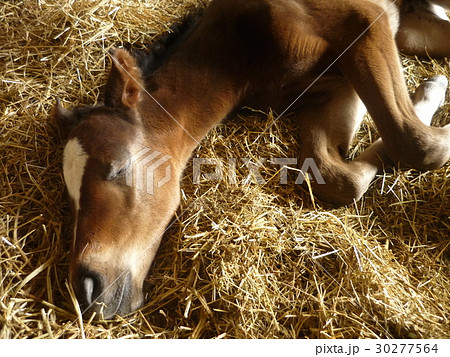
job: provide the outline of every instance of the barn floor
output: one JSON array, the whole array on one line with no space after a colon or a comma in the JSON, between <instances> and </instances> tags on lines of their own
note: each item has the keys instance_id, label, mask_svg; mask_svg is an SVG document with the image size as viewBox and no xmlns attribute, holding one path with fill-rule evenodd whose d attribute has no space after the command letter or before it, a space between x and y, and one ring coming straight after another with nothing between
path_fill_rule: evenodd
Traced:
<instances>
[{"instance_id":1,"label":"barn floor","mask_svg":"<svg viewBox=\"0 0 450 357\"><path fill-rule=\"evenodd\" d=\"M207 1L193 0L120 1L116 0L86 1L25 0L0 2L0 267L0 338L450 338L450 165L432 172L402 171L391 170L377 179L360 202L338 210L322 204L297 185L278 185L277 167L268 165L264 171L266 185L254 184L244 168L237 170L238 186L226 180L193 185L191 165L187 168L182 185L182 201L176 221L168 231L146 283L146 304L141 310L130 316L109 321L80 321L78 308L67 282L70 239L69 206L62 179L61 157L63 143L49 113L58 96L66 106L98 102L109 65L106 50L125 42L144 43L165 31L192 6L200 6ZM289 121L275 121L274 113L255 113L226 120L211 132L194 153L194 157L241 158L295 157L296 139ZM412 90L426 78L436 74L450 75L449 62L403 58L407 82ZM368 118L358 134L355 154L368 145L376 134ZM450 95L435 119L441 125L450 122L450 100ZM248 145L270 126L254 146Z\"/></svg>"}]
</instances>

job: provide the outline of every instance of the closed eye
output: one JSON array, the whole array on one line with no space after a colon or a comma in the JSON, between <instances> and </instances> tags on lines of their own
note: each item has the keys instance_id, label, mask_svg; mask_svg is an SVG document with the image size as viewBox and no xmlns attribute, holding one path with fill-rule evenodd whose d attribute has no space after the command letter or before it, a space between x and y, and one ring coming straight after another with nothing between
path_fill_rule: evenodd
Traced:
<instances>
[{"instance_id":1,"label":"closed eye","mask_svg":"<svg viewBox=\"0 0 450 357\"><path fill-rule=\"evenodd\" d=\"M108 173L106 177L106 181L111 181L122 178L127 172L130 167L130 163L128 162L124 162L126 163L121 163L120 165L113 163L110 164L109 172Z\"/></svg>"}]
</instances>

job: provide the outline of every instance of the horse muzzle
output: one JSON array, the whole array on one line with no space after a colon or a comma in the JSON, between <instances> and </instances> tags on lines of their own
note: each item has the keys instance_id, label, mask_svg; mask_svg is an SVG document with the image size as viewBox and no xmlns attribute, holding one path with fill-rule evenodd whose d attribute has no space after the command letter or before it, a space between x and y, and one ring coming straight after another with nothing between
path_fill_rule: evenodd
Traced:
<instances>
[{"instance_id":1,"label":"horse muzzle","mask_svg":"<svg viewBox=\"0 0 450 357\"><path fill-rule=\"evenodd\" d=\"M72 279L72 283L78 302L80 306L83 318L88 319L95 313L94 319L111 319L116 315L126 316L137 309L142 305L143 298L142 288L134 286L130 271L123 271L120 273L107 275L98 271L82 266Z\"/></svg>"}]
</instances>

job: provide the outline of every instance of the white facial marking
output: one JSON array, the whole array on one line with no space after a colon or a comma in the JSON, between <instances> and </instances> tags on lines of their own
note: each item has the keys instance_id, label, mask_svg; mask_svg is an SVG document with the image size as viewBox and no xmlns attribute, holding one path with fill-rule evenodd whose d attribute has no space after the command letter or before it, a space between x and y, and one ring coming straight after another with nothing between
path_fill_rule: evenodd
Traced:
<instances>
[{"instance_id":1,"label":"white facial marking","mask_svg":"<svg viewBox=\"0 0 450 357\"><path fill-rule=\"evenodd\" d=\"M76 213L78 213L80 206L80 192L85 168L88 157L77 138L72 138L67 143L64 150L63 159L63 170L64 178L68 191L69 195L74 201Z\"/></svg>"}]
</instances>

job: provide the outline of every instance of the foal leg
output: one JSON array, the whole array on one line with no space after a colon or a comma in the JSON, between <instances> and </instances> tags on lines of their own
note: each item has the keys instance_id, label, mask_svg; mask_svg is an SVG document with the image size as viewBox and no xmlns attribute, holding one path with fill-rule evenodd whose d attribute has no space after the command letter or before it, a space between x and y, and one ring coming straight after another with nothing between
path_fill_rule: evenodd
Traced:
<instances>
[{"instance_id":1,"label":"foal leg","mask_svg":"<svg viewBox=\"0 0 450 357\"><path fill-rule=\"evenodd\" d=\"M421 1L409 2L405 6L401 14L400 25L396 38L397 43L400 50L408 54L412 55L438 57L450 57L450 22L443 7L439 6L439 4L450 8L450 0L430 1L419 0Z\"/></svg>"},{"instance_id":2,"label":"foal leg","mask_svg":"<svg viewBox=\"0 0 450 357\"><path fill-rule=\"evenodd\" d=\"M341 56L338 63L340 69L345 77L356 91L371 115L382 138L385 150L390 159L396 164L408 165L417 169L433 169L441 167L450 159L450 126L440 128L427 126L418 118L407 90L396 45L386 17L376 20L368 19L373 25L367 33L362 37ZM335 50L339 51L347 43L336 38Z\"/></svg>"},{"instance_id":3,"label":"foal leg","mask_svg":"<svg viewBox=\"0 0 450 357\"><path fill-rule=\"evenodd\" d=\"M348 150L354 134L365 112L365 108L355 91L348 84L343 84L341 88L336 88L328 94L331 99L324 105L318 108L314 107L302 113L300 118L302 122L301 131L302 146L300 153L301 162L307 158L312 158L316 164L326 184L315 181L311 182L314 194L322 200L337 205L349 204L360 199L367 190L377 173L381 172L384 165L390 162L386 154L382 138L376 141L353 161L346 162L344 156ZM443 103L447 86L447 79L442 76L436 76L420 85L413 96L413 100L416 112L423 123L429 125L435 112Z\"/></svg>"},{"instance_id":4,"label":"foal leg","mask_svg":"<svg viewBox=\"0 0 450 357\"><path fill-rule=\"evenodd\" d=\"M439 107L444 104L446 91L448 84L447 77L440 75L431 78L419 86L412 98L416 113L419 118L425 125L430 125L434 114Z\"/></svg>"},{"instance_id":5,"label":"foal leg","mask_svg":"<svg viewBox=\"0 0 450 357\"><path fill-rule=\"evenodd\" d=\"M430 3L440 6L447 10L450 10L450 0L429 0Z\"/></svg>"},{"instance_id":6,"label":"foal leg","mask_svg":"<svg viewBox=\"0 0 450 357\"><path fill-rule=\"evenodd\" d=\"M355 133L366 111L364 106L354 90L345 82L340 87L331 89L324 93L324 97L329 98L327 102L304 110L298 115L301 146L299 156L299 162L303 163L307 159L313 159L323 179L324 183L314 178L310 182L314 195L323 201L339 206L352 203L354 199L359 200L387 158L384 153L382 145L378 144L372 146L356 159L350 162L345 162L345 156Z\"/></svg>"}]
</instances>

